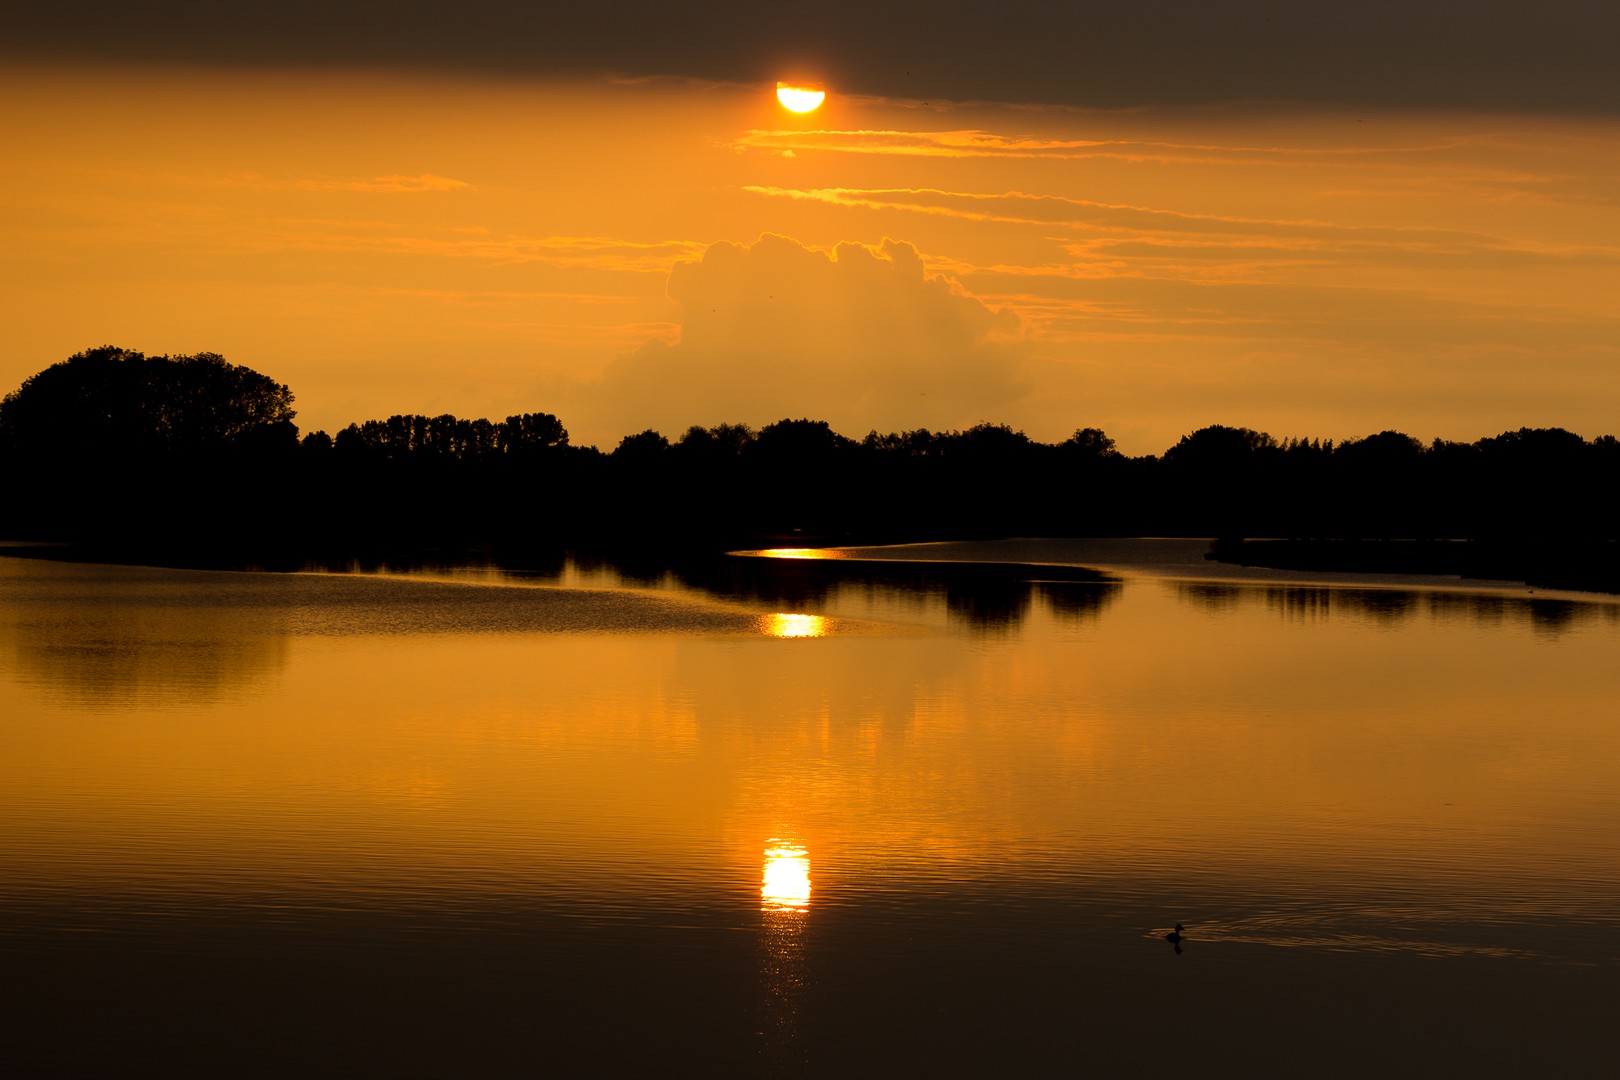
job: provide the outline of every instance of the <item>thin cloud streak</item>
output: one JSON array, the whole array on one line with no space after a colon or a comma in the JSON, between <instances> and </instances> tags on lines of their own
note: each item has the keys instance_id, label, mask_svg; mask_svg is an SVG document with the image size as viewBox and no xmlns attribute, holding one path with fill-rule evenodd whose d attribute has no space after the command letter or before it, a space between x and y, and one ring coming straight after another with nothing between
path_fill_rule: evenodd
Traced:
<instances>
[{"instance_id":1,"label":"thin cloud streak","mask_svg":"<svg viewBox=\"0 0 1620 1080\"><path fill-rule=\"evenodd\" d=\"M666 274L672 260L700 253L705 245L686 241L639 243L604 237L470 237L415 235L380 236L366 233L308 231L300 233L269 230L243 247L258 251L294 250L457 258L512 264L539 263L552 266L641 274Z\"/></svg>"},{"instance_id":2,"label":"thin cloud streak","mask_svg":"<svg viewBox=\"0 0 1620 1080\"><path fill-rule=\"evenodd\" d=\"M1086 161L1192 169L1285 169L1340 177L1324 186L1323 197L1349 194L1374 197L1452 193L1460 196L1599 206L1620 203L1620 163L1615 156L1616 134L1611 125L1517 127L1505 130L1477 130L1479 121L1436 116L1430 126L1453 131L1440 138L1419 129L1405 143L1342 145L1249 145L1099 138L1084 140L1005 135L979 130L941 131L863 130L802 131L754 129L733 141L733 148L793 156L815 153L1017 162L1077 163ZM1536 161L1542 171L1526 171L1524 162ZM1120 126L1118 117L1109 119L1109 126ZM1042 116L1052 123L1052 110Z\"/></svg>"},{"instance_id":3,"label":"thin cloud streak","mask_svg":"<svg viewBox=\"0 0 1620 1080\"><path fill-rule=\"evenodd\" d=\"M1103 138L1072 139L1011 136L970 129L950 131L752 129L732 140L734 149L938 158L1082 161L1097 158L1139 163L1184 164L1285 164L1293 162L1330 163L1339 160L1375 161L1457 150L1463 140L1448 140L1413 146L1249 146Z\"/></svg>"},{"instance_id":4,"label":"thin cloud streak","mask_svg":"<svg viewBox=\"0 0 1620 1080\"><path fill-rule=\"evenodd\" d=\"M362 180L307 179L292 182L292 186L305 190L326 191L346 191L389 194L409 193L414 194L469 190L474 186L464 181L430 174L423 174L415 176L391 175Z\"/></svg>"},{"instance_id":5,"label":"thin cloud streak","mask_svg":"<svg viewBox=\"0 0 1620 1080\"><path fill-rule=\"evenodd\" d=\"M853 208L902 211L950 217L977 223L1098 230L1123 234L1073 241L1067 247L1076 257L1143 256L1173 250L1195 259L1252 256L1270 250L1283 257L1309 253L1328 255L1395 255L1443 260L1540 260L1605 264L1620 260L1620 248L1591 245L1552 245L1423 226L1375 226L1202 214L1022 192L986 193L956 192L937 189L790 189L748 185L742 190L762 196L817 201ZM1056 208L1050 214L995 213L970 208L979 205L997 205L1022 210ZM1203 247L1188 245L1184 236L1199 236ZM1074 210L1086 211L1086 216L1064 216ZM1226 237L1223 243L1209 243L1215 237Z\"/></svg>"}]
</instances>

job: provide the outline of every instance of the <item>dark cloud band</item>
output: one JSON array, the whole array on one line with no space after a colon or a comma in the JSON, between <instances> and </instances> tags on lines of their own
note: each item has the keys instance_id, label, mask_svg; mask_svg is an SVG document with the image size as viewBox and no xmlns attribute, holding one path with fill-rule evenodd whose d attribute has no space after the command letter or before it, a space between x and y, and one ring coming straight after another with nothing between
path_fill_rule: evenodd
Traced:
<instances>
[{"instance_id":1,"label":"dark cloud band","mask_svg":"<svg viewBox=\"0 0 1620 1080\"><path fill-rule=\"evenodd\" d=\"M811 8L770 8L740 0L681 6L653 0L577 6L482 0L456 5L424 0L347 4L310 0L226 8L197 0L161 0L141 5L87 0L69 5L27 5L8 18L0 55L10 61L183 63L234 66L365 67L497 75L556 76L608 73L769 82L785 74L816 76L844 91L923 100L986 100L1104 107L1261 101L1291 104L1521 110L1594 114L1620 114L1620 65L1613 62L1613 43L1620 38L1620 7L1603 0L1368 0L1354 5L1272 0L1150 0L1128 5L1095 1L1010 0L997 4L909 0L876 6L861 0L825 0Z\"/></svg>"}]
</instances>

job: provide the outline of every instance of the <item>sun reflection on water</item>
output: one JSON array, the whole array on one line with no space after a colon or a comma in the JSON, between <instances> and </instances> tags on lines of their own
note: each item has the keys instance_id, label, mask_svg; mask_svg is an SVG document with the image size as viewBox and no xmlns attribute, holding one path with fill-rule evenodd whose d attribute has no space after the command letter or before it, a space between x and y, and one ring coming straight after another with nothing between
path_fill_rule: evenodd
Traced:
<instances>
[{"instance_id":1,"label":"sun reflection on water","mask_svg":"<svg viewBox=\"0 0 1620 1080\"><path fill-rule=\"evenodd\" d=\"M765 617L763 631L770 636L781 638L817 638L827 636L830 630L830 620L821 616L798 613L776 613Z\"/></svg>"},{"instance_id":2,"label":"sun reflection on water","mask_svg":"<svg viewBox=\"0 0 1620 1080\"><path fill-rule=\"evenodd\" d=\"M774 838L766 842L761 893L761 974L764 1011L761 1032L768 1075L782 1076L804 1075L808 1065L800 1021L801 1002L809 982L805 948L811 891L809 855L805 846Z\"/></svg>"},{"instance_id":3,"label":"sun reflection on water","mask_svg":"<svg viewBox=\"0 0 1620 1080\"><path fill-rule=\"evenodd\" d=\"M738 552L737 554L768 558L819 560L844 560L847 556L842 550L833 548L787 547Z\"/></svg>"},{"instance_id":4,"label":"sun reflection on water","mask_svg":"<svg viewBox=\"0 0 1620 1080\"><path fill-rule=\"evenodd\" d=\"M805 848L791 843L772 840L765 850L762 892L762 903L766 910L808 909L811 891L809 856Z\"/></svg>"}]
</instances>

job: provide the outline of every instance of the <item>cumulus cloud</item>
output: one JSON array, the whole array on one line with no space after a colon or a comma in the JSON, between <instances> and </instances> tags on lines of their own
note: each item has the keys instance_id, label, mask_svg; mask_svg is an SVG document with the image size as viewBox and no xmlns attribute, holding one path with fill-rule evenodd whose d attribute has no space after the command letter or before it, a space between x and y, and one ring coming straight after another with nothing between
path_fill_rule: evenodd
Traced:
<instances>
[{"instance_id":1,"label":"cumulus cloud","mask_svg":"<svg viewBox=\"0 0 1620 1080\"><path fill-rule=\"evenodd\" d=\"M583 403L595 427L627 433L651 427L676 435L692 424L767 423L786 417L824 419L836 429L857 436L869 430L960 427L1003 415L1003 407L1026 393L1021 369L1026 350L1023 325L1014 313L990 308L950 278L928 273L914 246L886 238L878 247L846 242L824 252L786 237L766 233L753 244L715 243L696 260L675 264L667 293L682 309L678 341L650 341L612 363Z\"/></svg>"}]
</instances>

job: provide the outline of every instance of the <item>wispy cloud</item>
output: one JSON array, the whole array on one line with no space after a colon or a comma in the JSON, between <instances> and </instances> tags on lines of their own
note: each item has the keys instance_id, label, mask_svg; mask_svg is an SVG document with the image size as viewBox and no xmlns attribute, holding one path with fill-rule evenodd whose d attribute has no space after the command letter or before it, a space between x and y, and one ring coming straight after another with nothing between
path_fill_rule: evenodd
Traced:
<instances>
[{"instance_id":1,"label":"wispy cloud","mask_svg":"<svg viewBox=\"0 0 1620 1080\"><path fill-rule=\"evenodd\" d=\"M193 186L209 186L216 185L263 190L284 190L350 192L385 194L421 194L472 190L475 185L459 179L428 173L413 175L394 174L360 178L321 176L289 177L268 176L255 172L236 171L217 175L166 175L166 181Z\"/></svg>"},{"instance_id":2,"label":"wispy cloud","mask_svg":"<svg viewBox=\"0 0 1620 1080\"><path fill-rule=\"evenodd\" d=\"M562 303L572 306L623 305L633 303L633 298L622 295L551 290L487 290L379 287L368 290L375 295L425 300L437 303L478 308L495 307L517 304L530 304L541 301Z\"/></svg>"},{"instance_id":3,"label":"wispy cloud","mask_svg":"<svg viewBox=\"0 0 1620 1080\"><path fill-rule=\"evenodd\" d=\"M415 176L391 175L362 179L304 179L293 182L292 186L305 190L347 191L377 193L427 193L469 190L473 185L458 179L423 173Z\"/></svg>"},{"instance_id":4,"label":"wispy cloud","mask_svg":"<svg viewBox=\"0 0 1620 1080\"><path fill-rule=\"evenodd\" d=\"M1104 158L1132 162L1227 164L1299 161L1321 162L1386 160L1395 161L1454 148L1463 140L1444 140L1404 146L1346 146L1242 145L1106 138L1085 139L1008 135L973 129L936 131L872 130L808 130L749 129L732 140L734 149L947 158L988 158L1078 160Z\"/></svg>"},{"instance_id":5,"label":"wispy cloud","mask_svg":"<svg viewBox=\"0 0 1620 1080\"><path fill-rule=\"evenodd\" d=\"M800 189L753 185L743 189L756 195L814 201L868 210L893 210L955 218L973 222L1066 230L1081 234L1066 241L1066 249L1078 259L1174 257L1194 261L1235 258L1239 261L1364 258L1397 254L1436 261L1561 262L1604 264L1620 261L1620 249L1603 245L1556 244L1509 239L1478 232L1430 227L1345 224L1322 221L1200 213L1016 191L997 193L958 192L932 188L874 189L836 187Z\"/></svg>"},{"instance_id":6,"label":"wispy cloud","mask_svg":"<svg viewBox=\"0 0 1620 1080\"><path fill-rule=\"evenodd\" d=\"M1542 297L1509 298L1468 292L1336 282L1191 279L1144 275L1098 278L1079 275L1062 265L1036 268L979 268L960 271L961 278L982 300L1019 312L1041 340L1127 340L1198 343L1282 341L1325 348L1364 347L1422 343L1429 347L1485 347L1526 350L1576 347L1580 342L1620 342L1620 316Z\"/></svg>"},{"instance_id":7,"label":"wispy cloud","mask_svg":"<svg viewBox=\"0 0 1620 1080\"><path fill-rule=\"evenodd\" d=\"M929 159L1005 160L1010 167L1032 162L1117 164L1202 170L1289 170L1301 173L1325 197L1447 197L1584 206L1613 206L1620 202L1620 154L1616 154L1613 126L1556 124L1486 130L1476 124L1449 134L1386 132L1384 142L1316 139L1269 142L1211 142L1107 137L1077 138L1004 134L976 129L929 131L871 129L802 131L767 129L746 130L732 141L733 148L797 157L806 154L909 157Z\"/></svg>"},{"instance_id":8,"label":"wispy cloud","mask_svg":"<svg viewBox=\"0 0 1620 1080\"><path fill-rule=\"evenodd\" d=\"M550 266L648 274L667 274L674 262L699 256L706 246L701 242L676 240L644 242L610 237L530 236L465 229L392 229L374 222L283 222L242 235L238 243L256 251L293 250L473 259L506 264L538 263Z\"/></svg>"}]
</instances>

